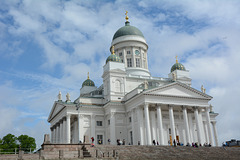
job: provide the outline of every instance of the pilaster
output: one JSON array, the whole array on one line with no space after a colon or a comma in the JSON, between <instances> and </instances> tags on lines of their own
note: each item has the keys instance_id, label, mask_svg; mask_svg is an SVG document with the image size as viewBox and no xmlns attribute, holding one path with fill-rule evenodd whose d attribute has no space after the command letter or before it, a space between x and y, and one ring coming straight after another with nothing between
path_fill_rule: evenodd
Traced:
<instances>
[{"instance_id":1,"label":"pilaster","mask_svg":"<svg viewBox=\"0 0 240 160\"><path fill-rule=\"evenodd\" d=\"M110 119L110 136L111 144L116 144L116 140L115 125L115 117L116 113L115 112L111 112Z\"/></svg>"}]
</instances>

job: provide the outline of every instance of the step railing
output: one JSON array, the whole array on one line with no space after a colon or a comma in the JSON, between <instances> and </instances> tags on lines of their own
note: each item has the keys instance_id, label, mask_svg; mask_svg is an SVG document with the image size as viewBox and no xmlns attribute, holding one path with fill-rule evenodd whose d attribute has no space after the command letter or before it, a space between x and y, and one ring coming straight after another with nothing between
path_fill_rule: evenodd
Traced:
<instances>
[{"instance_id":1,"label":"step railing","mask_svg":"<svg viewBox=\"0 0 240 160\"><path fill-rule=\"evenodd\" d=\"M38 151L38 149L26 148L19 148L21 149L17 148L0 148L0 154L18 154L20 149L20 151L24 151L25 154L31 154L36 152L34 151Z\"/></svg>"}]
</instances>

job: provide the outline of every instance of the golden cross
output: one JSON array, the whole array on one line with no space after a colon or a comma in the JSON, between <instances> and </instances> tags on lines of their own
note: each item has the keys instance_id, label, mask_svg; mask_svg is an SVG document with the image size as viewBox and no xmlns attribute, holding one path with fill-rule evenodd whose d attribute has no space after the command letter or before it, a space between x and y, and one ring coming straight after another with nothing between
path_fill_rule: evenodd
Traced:
<instances>
[{"instance_id":1,"label":"golden cross","mask_svg":"<svg viewBox=\"0 0 240 160\"><path fill-rule=\"evenodd\" d=\"M88 80L89 78L89 71L88 73Z\"/></svg>"},{"instance_id":2,"label":"golden cross","mask_svg":"<svg viewBox=\"0 0 240 160\"><path fill-rule=\"evenodd\" d=\"M177 60L178 56L176 56L176 63L178 63L178 58Z\"/></svg>"},{"instance_id":3,"label":"golden cross","mask_svg":"<svg viewBox=\"0 0 240 160\"><path fill-rule=\"evenodd\" d=\"M129 18L127 14L128 14L128 11L126 11L125 15L126 15L125 19L126 19L127 22Z\"/></svg>"}]
</instances>

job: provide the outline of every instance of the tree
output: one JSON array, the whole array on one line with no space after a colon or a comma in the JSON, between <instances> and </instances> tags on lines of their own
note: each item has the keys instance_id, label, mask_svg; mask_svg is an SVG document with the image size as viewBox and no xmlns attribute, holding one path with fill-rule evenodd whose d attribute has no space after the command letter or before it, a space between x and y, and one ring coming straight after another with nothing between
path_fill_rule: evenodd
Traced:
<instances>
[{"instance_id":1,"label":"tree","mask_svg":"<svg viewBox=\"0 0 240 160\"><path fill-rule=\"evenodd\" d=\"M29 152L30 152L30 147L32 152L35 148L36 150L36 146L35 139L32 137L27 136L29 135L21 135L17 138L19 142L22 149L23 150Z\"/></svg>"},{"instance_id":2,"label":"tree","mask_svg":"<svg viewBox=\"0 0 240 160\"><path fill-rule=\"evenodd\" d=\"M7 135L3 137L2 142L1 148L4 149L5 152L13 152L16 150L14 149L18 147L17 142L17 137L16 137L13 135L9 133L8 135L7 133Z\"/></svg>"}]
</instances>

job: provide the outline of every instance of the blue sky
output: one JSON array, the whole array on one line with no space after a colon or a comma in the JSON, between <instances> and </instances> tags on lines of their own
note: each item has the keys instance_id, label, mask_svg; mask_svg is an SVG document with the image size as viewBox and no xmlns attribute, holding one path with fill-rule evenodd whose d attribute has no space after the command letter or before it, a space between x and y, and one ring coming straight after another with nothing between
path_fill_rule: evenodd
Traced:
<instances>
[{"instance_id":1,"label":"blue sky","mask_svg":"<svg viewBox=\"0 0 240 160\"><path fill-rule=\"evenodd\" d=\"M193 87L199 90L203 83L209 95L213 96L212 104L215 112L219 113L217 124L220 144L224 141L233 138L240 139L240 114L239 100L240 94L239 71L240 53L240 22L239 18L240 12L240 1L235 0L193 0L169 1L161 0L135 1L131 0L121 1L82 1L72 0L66 1L48 0L36 1L26 0L12 1L0 1L0 138L9 133L17 135L27 134L36 138L39 147L43 141L43 135L49 132L48 116L59 91L64 95L69 92L72 100L77 98L83 81L87 78L87 72L90 72L90 77L98 87L102 84L102 68L108 56L112 38L115 32L124 25L125 11L128 10L131 25L138 27L143 33L149 46L148 55L149 70L153 76L167 77L171 67L175 62L175 56L178 55L180 61L190 72Z\"/></svg>"}]
</instances>

